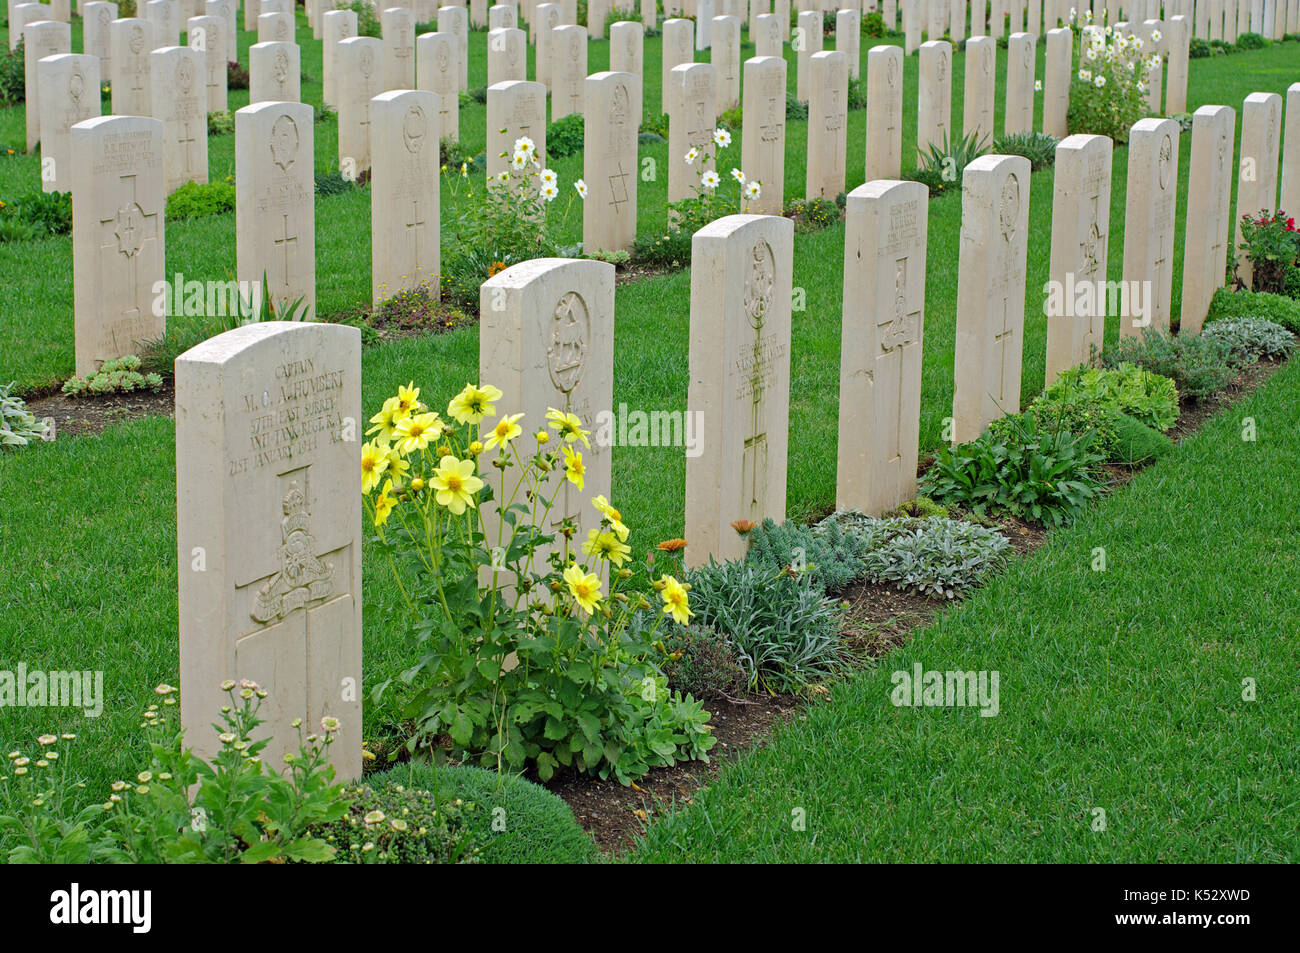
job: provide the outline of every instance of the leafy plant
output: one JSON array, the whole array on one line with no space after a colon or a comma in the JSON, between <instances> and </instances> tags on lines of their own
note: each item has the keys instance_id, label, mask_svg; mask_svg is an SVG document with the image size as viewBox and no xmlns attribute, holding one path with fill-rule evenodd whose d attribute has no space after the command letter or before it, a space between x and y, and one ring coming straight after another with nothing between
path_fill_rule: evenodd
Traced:
<instances>
[{"instance_id":1,"label":"leafy plant","mask_svg":"<svg viewBox=\"0 0 1300 953\"><path fill-rule=\"evenodd\" d=\"M227 63L227 84L228 90L245 90L249 89L250 79L248 69L235 60Z\"/></svg>"},{"instance_id":2,"label":"leafy plant","mask_svg":"<svg viewBox=\"0 0 1300 953\"><path fill-rule=\"evenodd\" d=\"M932 197L960 189L961 174L968 163L988 151L986 146L979 145L976 140L977 133L973 132L953 146L947 134L942 145L930 144L928 152L921 154L919 168L905 172L903 178L921 182L929 188Z\"/></svg>"},{"instance_id":3,"label":"leafy plant","mask_svg":"<svg viewBox=\"0 0 1300 953\"><path fill-rule=\"evenodd\" d=\"M820 230L838 222L840 218L841 208L835 201L820 197L807 199L793 199L787 202L784 211L784 215L794 220L797 232L806 233Z\"/></svg>"},{"instance_id":4,"label":"leafy plant","mask_svg":"<svg viewBox=\"0 0 1300 953\"><path fill-rule=\"evenodd\" d=\"M355 13L357 17L357 36L382 38L382 28L377 8L364 0L352 0L347 3L340 3L336 8L340 10L349 10Z\"/></svg>"},{"instance_id":5,"label":"leafy plant","mask_svg":"<svg viewBox=\"0 0 1300 953\"><path fill-rule=\"evenodd\" d=\"M1246 290L1233 291L1227 288L1220 288L1213 296L1205 323L1231 318L1257 318L1269 320L1282 326L1293 333L1300 334L1300 301L1285 296Z\"/></svg>"},{"instance_id":6,"label":"leafy plant","mask_svg":"<svg viewBox=\"0 0 1300 953\"><path fill-rule=\"evenodd\" d=\"M451 330L469 323L473 320L460 309L440 301L428 286L423 284L415 288L403 289L385 299L366 316L366 322L373 328L397 332L413 330L429 331L434 333Z\"/></svg>"},{"instance_id":7,"label":"leafy plant","mask_svg":"<svg viewBox=\"0 0 1300 953\"><path fill-rule=\"evenodd\" d=\"M669 686L687 695L705 700L721 698L730 699L745 692L748 680L745 671L739 663L734 649L726 638L707 626L691 625L682 628L673 640L662 667Z\"/></svg>"},{"instance_id":8,"label":"leafy plant","mask_svg":"<svg viewBox=\"0 0 1300 953\"><path fill-rule=\"evenodd\" d=\"M87 378L75 376L63 384L62 392L71 396L98 395L133 392L147 389L156 392L160 390L163 382L161 376L156 373L140 374L141 359L133 354L122 358L105 361L96 373Z\"/></svg>"},{"instance_id":9,"label":"leafy plant","mask_svg":"<svg viewBox=\"0 0 1300 953\"><path fill-rule=\"evenodd\" d=\"M233 134L235 123L233 112L229 109L208 113L207 119L208 133L211 136Z\"/></svg>"},{"instance_id":10,"label":"leafy plant","mask_svg":"<svg viewBox=\"0 0 1300 953\"><path fill-rule=\"evenodd\" d=\"M829 531L819 535L807 526L791 521L778 525L769 518L748 532L747 562L773 575L783 573L809 577L829 594L838 592L864 574L859 559L861 552L854 539L840 535L833 524Z\"/></svg>"},{"instance_id":11,"label":"leafy plant","mask_svg":"<svg viewBox=\"0 0 1300 953\"><path fill-rule=\"evenodd\" d=\"M20 38L16 49L11 51L6 47L0 49L0 106L14 106L25 101L25 53L24 40Z\"/></svg>"},{"instance_id":12,"label":"leafy plant","mask_svg":"<svg viewBox=\"0 0 1300 953\"><path fill-rule=\"evenodd\" d=\"M1083 33L1084 22L1071 14L1069 25L1075 32L1074 62L1079 66L1071 85L1067 115L1067 128L1071 134L1082 133L1108 136L1117 144L1127 143L1131 125L1145 114L1146 74L1158 64L1160 55L1157 51L1143 55L1144 39L1139 36L1116 32L1109 36L1099 31ZM1154 42L1159 43L1159 30L1151 35Z\"/></svg>"},{"instance_id":13,"label":"leafy plant","mask_svg":"<svg viewBox=\"0 0 1300 953\"><path fill-rule=\"evenodd\" d=\"M351 801L347 814L312 828L312 834L332 846L336 852L336 862L366 864L458 864L479 862L478 853L483 837L471 824L478 808L458 798L439 800L432 790L407 786L386 775L364 784L347 788L344 795Z\"/></svg>"},{"instance_id":14,"label":"leafy plant","mask_svg":"<svg viewBox=\"0 0 1300 953\"><path fill-rule=\"evenodd\" d=\"M808 103L798 100L795 94L788 93L786 103L786 119L789 121L806 121L808 117Z\"/></svg>"},{"instance_id":15,"label":"leafy plant","mask_svg":"<svg viewBox=\"0 0 1300 953\"><path fill-rule=\"evenodd\" d=\"M914 518L874 518L853 510L841 510L824 519L815 529L818 534L840 533L861 550L864 575L875 583L894 583L897 589L906 589L950 599L963 595L1005 564L1010 548L1008 540L998 531L968 522L940 517Z\"/></svg>"},{"instance_id":16,"label":"leafy plant","mask_svg":"<svg viewBox=\"0 0 1300 953\"><path fill-rule=\"evenodd\" d=\"M1117 419L1113 453L1107 458L1112 462L1128 466L1134 466L1150 462L1170 452L1173 447L1172 441L1165 435L1127 414L1119 414Z\"/></svg>"},{"instance_id":17,"label":"leafy plant","mask_svg":"<svg viewBox=\"0 0 1300 953\"><path fill-rule=\"evenodd\" d=\"M867 36L872 37L881 37L885 35L886 31L884 19L883 15L879 12L868 12L862 18L862 33Z\"/></svg>"},{"instance_id":18,"label":"leafy plant","mask_svg":"<svg viewBox=\"0 0 1300 953\"><path fill-rule=\"evenodd\" d=\"M1024 413L1032 417L1040 430L1052 433L1067 431L1088 441L1090 447L1110 461L1115 452L1120 412L1116 405L1092 392L1085 392L1080 388L1046 397L1040 394ZM1003 417L993 422L989 429L1004 435L1012 432L1020 423L1015 417Z\"/></svg>"},{"instance_id":19,"label":"leafy plant","mask_svg":"<svg viewBox=\"0 0 1300 953\"><path fill-rule=\"evenodd\" d=\"M15 386L15 381L8 384L0 384L0 451L27 445L33 440L42 439L48 436L49 428L45 421L40 421L28 410L24 401L12 393Z\"/></svg>"},{"instance_id":20,"label":"leafy plant","mask_svg":"<svg viewBox=\"0 0 1300 953\"><path fill-rule=\"evenodd\" d=\"M469 385L447 405L448 422L419 402L419 388L403 387L372 418L374 439L361 447L362 492L377 533L374 549L387 558L421 648L419 657L400 679L412 689L399 714L415 726L407 748L450 752L505 771L533 767L544 781L562 766L628 783L655 767L706 756L714 741L700 703L669 691L655 663L663 653L659 628L690 621L688 590L667 573L652 584L626 569L628 526L602 495L591 499L602 520L576 545L574 522L552 512L565 486L584 489L582 452L589 433L575 414L553 408L547 415L557 446L546 428L523 440L518 415L501 414L493 426L484 426L503 394L494 387ZM482 504L496 502L500 518L492 525L482 519ZM656 591L664 602L656 611L646 597ZM382 701L390 682L376 688L375 700Z\"/></svg>"},{"instance_id":21,"label":"leafy plant","mask_svg":"<svg viewBox=\"0 0 1300 953\"><path fill-rule=\"evenodd\" d=\"M1061 373L1055 381L1045 389L1035 403L1044 408L1080 401L1098 403L1119 412L1128 413L1162 431L1172 428L1178 417L1178 387L1170 377L1120 354L1125 341L1145 342L1153 336L1147 333L1142 339L1128 338L1121 340L1121 346L1107 351L1105 368L1077 366Z\"/></svg>"},{"instance_id":22,"label":"leafy plant","mask_svg":"<svg viewBox=\"0 0 1300 953\"><path fill-rule=\"evenodd\" d=\"M328 172L316 172L314 178L314 186L316 194L323 196L339 194L356 190L359 186L356 181L344 176L340 171L332 171Z\"/></svg>"},{"instance_id":23,"label":"leafy plant","mask_svg":"<svg viewBox=\"0 0 1300 953\"><path fill-rule=\"evenodd\" d=\"M1161 379L1168 379L1178 392L1199 400L1224 388L1235 378L1239 365L1254 359L1238 361L1227 343L1202 334L1167 336L1153 329L1147 329L1141 337L1122 337L1102 355L1106 365L1127 365L1140 367ZM1172 420L1166 425L1128 406L1119 408L1164 431L1172 424Z\"/></svg>"},{"instance_id":24,"label":"leafy plant","mask_svg":"<svg viewBox=\"0 0 1300 953\"><path fill-rule=\"evenodd\" d=\"M914 499L900 504L892 515L916 517L945 517L949 514L947 508L936 503L927 496L919 496Z\"/></svg>"},{"instance_id":25,"label":"leafy plant","mask_svg":"<svg viewBox=\"0 0 1300 953\"><path fill-rule=\"evenodd\" d=\"M1243 50L1258 50L1272 45L1272 41L1258 33L1252 32L1244 32L1239 34L1236 39L1236 45Z\"/></svg>"},{"instance_id":26,"label":"leafy plant","mask_svg":"<svg viewBox=\"0 0 1300 953\"><path fill-rule=\"evenodd\" d=\"M1241 219L1241 239L1239 250L1252 264L1252 283L1254 292L1284 293L1286 274L1295 267L1300 256L1300 232L1296 228L1295 220L1281 210L1271 215L1244 214Z\"/></svg>"},{"instance_id":27,"label":"leafy plant","mask_svg":"<svg viewBox=\"0 0 1300 953\"><path fill-rule=\"evenodd\" d=\"M71 193L52 192L46 193L37 191L29 193L11 202L0 201L0 241L32 241L71 233L72 220Z\"/></svg>"},{"instance_id":28,"label":"leafy plant","mask_svg":"<svg viewBox=\"0 0 1300 953\"><path fill-rule=\"evenodd\" d=\"M212 182L205 185L190 181L180 187L167 198L165 215L168 221L192 219L232 211L235 206L235 186L227 182Z\"/></svg>"},{"instance_id":29,"label":"leafy plant","mask_svg":"<svg viewBox=\"0 0 1300 953\"><path fill-rule=\"evenodd\" d=\"M1067 432L1043 432L1033 417L1018 416L1008 429L998 433L987 431L973 442L942 449L920 483L925 493L941 503L961 505L978 515L1005 513L1043 525L1058 526L1073 521L1098 494L1103 484L1096 473L1104 458L1090 448L1090 441Z\"/></svg>"},{"instance_id":30,"label":"leafy plant","mask_svg":"<svg viewBox=\"0 0 1300 953\"><path fill-rule=\"evenodd\" d=\"M1029 132L1009 135L996 140L994 151L1001 155L1020 155L1030 160L1032 172L1054 165L1056 147L1060 140L1041 132Z\"/></svg>"},{"instance_id":31,"label":"leafy plant","mask_svg":"<svg viewBox=\"0 0 1300 953\"><path fill-rule=\"evenodd\" d=\"M546 132L546 146L549 158L561 158L582 153L584 145L585 127L584 117L581 112L575 112L561 117L548 125Z\"/></svg>"},{"instance_id":32,"label":"leafy plant","mask_svg":"<svg viewBox=\"0 0 1300 953\"><path fill-rule=\"evenodd\" d=\"M688 572L696 624L708 626L726 636L746 674L750 688L776 692L792 692L840 671L847 661L840 635L838 613L834 603L814 581L798 578L784 571L777 573L747 562L712 563Z\"/></svg>"},{"instance_id":33,"label":"leafy plant","mask_svg":"<svg viewBox=\"0 0 1300 953\"><path fill-rule=\"evenodd\" d=\"M1189 59L1209 58L1212 54L1212 49L1209 44L1205 39L1193 36L1189 42Z\"/></svg>"},{"instance_id":34,"label":"leafy plant","mask_svg":"<svg viewBox=\"0 0 1300 953\"><path fill-rule=\"evenodd\" d=\"M187 350L217 335L239 326L242 322L242 317L237 310L229 314L169 315L162 336L141 344L141 370L147 375L166 377L172 375L176 359Z\"/></svg>"},{"instance_id":35,"label":"leafy plant","mask_svg":"<svg viewBox=\"0 0 1300 953\"><path fill-rule=\"evenodd\" d=\"M1288 356L1296 349L1296 338L1281 325L1261 318L1244 318L1214 321L1203 329L1202 336L1224 342L1233 353L1254 359L1263 358L1279 360Z\"/></svg>"}]
</instances>

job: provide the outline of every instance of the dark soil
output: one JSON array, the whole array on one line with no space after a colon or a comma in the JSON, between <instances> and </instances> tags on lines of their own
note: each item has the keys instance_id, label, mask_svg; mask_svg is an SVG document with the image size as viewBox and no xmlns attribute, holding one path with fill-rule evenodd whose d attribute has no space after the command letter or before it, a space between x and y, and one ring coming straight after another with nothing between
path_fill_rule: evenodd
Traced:
<instances>
[{"instance_id":1,"label":"dark soil","mask_svg":"<svg viewBox=\"0 0 1300 953\"><path fill-rule=\"evenodd\" d=\"M54 418L56 439L69 435L85 435L98 434L108 426L151 415L172 417L174 413L174 389L171 380L166 380L158 392L145 391L117 394L71 397L60 392L28 401L27 408L37 419Z\"/></svg>"}]
</instances>

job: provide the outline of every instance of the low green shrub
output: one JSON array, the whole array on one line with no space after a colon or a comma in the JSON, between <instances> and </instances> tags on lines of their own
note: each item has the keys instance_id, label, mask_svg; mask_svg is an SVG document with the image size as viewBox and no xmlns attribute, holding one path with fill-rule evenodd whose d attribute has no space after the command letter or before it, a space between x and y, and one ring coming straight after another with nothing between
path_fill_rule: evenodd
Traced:
<instances>
[{"instance_id":1,"label":"low green shrub","mask_svg":"<svg viewBox=\"0 0 1300 953\"><path fill-rule=\"evenodd\" d=\"M847 92L846 103L848 110L865 109L867 104L866 85L864 79L850 77Z\"/></svg>"},{"instance_id":2,"label":"low green shrub","mask_svg":"<svg viewBox=\"0 0 1300 953\"><path fill-rule=\"evenodd\" d=\"M886 33L884 18L882 14L878 12L871 12L864 15L862 19L862 33L867 36L872 37L883 37Z\"/></svg>"},{"instance_id":3,"label":"low green shrub","mask_svg":"<svg viewBox=\"0 0 1300 953\"><path fill-rule=\"evenodd\" d=\"M335 848L334 863L375 864L445 864L478 863L482 834L470 825L479 808L453 796L440 801L430 789L400 775L386 772L371 777L363 784L346 788L344 794L352 803L343 817L315 826L310 832Z\"/></svg>"},{"instance_id":4,"label":"low green shrub","mask_svg":"<svg viewBox=\"0 0 1300 953\"><path fill-rule=\"evenodd\" d=\"M1242 361L1235 359L1230 347L1215 338L1202 335L1166 335L1153 329L1148 329L1139 337L1122 337L1102 355L1107 366L1138 366L1161 379L1170 380L1179 393L1200 400L1226 387L1236 376ZM1118 408L1163 431L1172 426L1173 418L1153 419L1151 415L1139 412L1134 403Z\"/></svg>"},{"instance_id":5,"label":"low green shrub","mask_svg":"<svg viewBox=\"0 0 1300 953\"><path fill-rule=\"evenodd\" d=\"M794 199L787 202L784 211L785 216L794 220L797 233L805 233L818 231L839 221L841 210L837 202L822 197L815 197L810 199Z\"/></svg>"},{"instance_id":6,"label":"low green shrub","mask_svg":"<svg viewBox=\"0 0 1300 953\"><path fill-rule=\"evenodd\" d=\"M166 220L172 221L193 219L231 211L235 208L235 188L233 184L225 182L213 182L206 184L188 182L169 196L166 201Z\"/></svg>"},{"instance_id":7,"label":"low green shrub","mask_svg":"<svg viewBox=\"0 0 1300 953\"><path fill-rule=\"evenodd\" d=\"M208 132L209 136L233 134L234 130L234 116L232 110L223 110L209 113L207 117Z\"/></svg>"},{"instance_id":8,"label":"low green shrub","mask_svg":"<svg viewBox=\"0 0 1300 953\"><path fill-rule=\"evenodd\" d=\"M358 189L358 183L344 176L338 170L329 172L317 172L314 177L316 194L323 196L338 194Z\"/></svg>"},{"instance_id":9,"label":"low green shrub","mask_svg":"<svg viewBox=\"0 0 1300 953\"><path fill-rule=\"evenodd\" d=\"M1118 414L1117 419L1116 434L1113 452L1107 457L1111 462L1127 466L1134 466L1151 462L1171 451L1173 447L1172 441L1165 435L1127 414Z\"/></svg>"},{"instance_id":10,"label":"low green shrub","mask_svg":"<svg viewBox=\"0 0 1300 953\"><path fill-rule=\"evenodd\" d=\"M747 676L749 688L777 692L795 691L841 670L848 661L839 631L839 616L835 604L816 583L783 572L776 574L747 562L711 563L687 573L691 587L690 600L696 625L708 626L726 636Z\"/></svg>"},{"instance_id":11,"label":"low green shrub","mask_svg":"<svg viewBox=\"0 0 1300 953\"><path fill-rule=\"evenodd\" d=\"M1104 457L1092 450L1089 440L1064 431L1054 433L1042 431L1033 417L1015 415L1018 425L998 434L988 430L973 442L942 449L920 483L924 492L939 502L960 505L979 515L1007 513L1028 521L1056 527L1072 521L1098 495L1102 485L1097 472Z\"/></svg>"},{"instance_id":12,"label":"low green shrub","mask_svg":"<svg viewBox=\"0 0 1300 953\"><path fill-rule=\"evenodd\" d=\"M1275 322L1295 334L1300 334L1300 301L1283 295L1260 293L1244 290L1234 292L1226 288L1220 288L1213 296L1207 316L1206 323L1229 318L1260 318Z\"/></svg>"},{"instance_id":13,"label":"low green shrub","mask_svg":"<svg viewBox=\"0 0 1300 953\"><path fill-rule=\"evenodd\" d=\"M1144 353L1143 348L1122 351L1119 346L1106 352L1106 367L1100 368L1079 365L1063 372L1040 395L1034 403L1046 409L1075 402L1095 402L1120 412L1127 413L1162 431L1172 428L1178 417L1178 389L1173 379L1138 362L1127 355ZM1144 342L1153 336L1149 334L1141 338L1127 338L1120 341Z\"/></svg>"},{"instance_id":14,"label":"low green shrub","mask_svg":"<svg viewBox=\"0 0 1300 953\"><path fill-rule=\"evenodd\" d=\"M639 131L640 135L651 133L666 141L669 134L669 117L667 113L662 113L656 116L649 117L643 120ZM548 130L548 154L550 149L550 139Z\"/></svg>"},{"instance_id":15,"label":"low green shrub","mask_svg":"<svg viewBox=\"0 0 1300 953\"><path fill-rule=\"evenodd\" d=\"M1235 353L1253 359L1281 359L1288 356L1296 349L1296 339L1288 330L1277 323L1260 318L1241 318L1214 321L1203 329L1202 336L1222 341Z\"/></svg>"},{"instance_id":16,"label":"low green shrub","mask_svg":"<svg viewBox=\"0 0 1300 953\"><path fill-rule=\"evenodd\" d=\"M546 132L546 150L548 159L557 159L581 153L584 146L584 118L581 112L566 115L548 125Z\"/></svg>"},{"instance_id":17,"label":"low green shrub","mask_svg":"<svg viewBox=\"0 0 1300 953\"><path fill-rule=\"evenodd\" d=\"M7 45L0 49L0 106L14 106L25 101L25 49L23 40L19 39L17 49L13 51L8 50Z\"/></svg>"},{"instance_id":18,"label":"low green shrub","mask_svg":"<svg viewBox=\"0 0 1300 953\"><path fill-rule=\"evenodd\" d=\"M717 633L711 628L692 624L675 630L672 642L667 646L669 653L661 667L672 689L705 701L719 698L728 699L743 693L747 686L747 675L739 662L734 649L724 636Z\"/></svg>"},{"instance_id":19,"label":"low green shrub","mask_svg":"<svg viewBox=\"0 0 1300 953\"><path fill-rule=\"evenodd\" d=\"M1055 154L1059 139L1041 132L1029 132L1009 135L995 140L994 151L1000 155L1018 155L1027 158L1031 164L1031 172L1054 165Z\"/></svg>"},{"instance_id":20,"label":"low green shrub","mask_svg":"<svg viewBox=\"0 0 1300 953\"><path fill-rule=\"evenodd\" d=\"M466 827L473 832L478 861L492 864L533 864L588 863L596 857L594 844L575 819L571 810L561 798L542 787L520 776L474 766L435 766L425 762L411 762L371 778L372 783L382 776L387 782L435 792L441 805L459 799Z\"/></svg>"},{"instance_id":21,"label":"low green shrub","mask_svg":"<svg viewBox=\"0 0 1300 953\"><path fill-rule=\"evenodd\" d=\"M22 399L13 394L15 381L8 384L0 384L0 451L27 445L34 440L43 439L48 435L48 424L44 421L40 421L30 412Z\"/></svg>"},{"instance_id":22,"label":"low green shrub","mask_svg":"<svg viewBox=\"0 0 1300 953\"><path fill-rule=\"evenodd\" d=\"M141 370L146 373L168 377L172 376L176 359L187 350L213 337L239 326L241 319L240 314L222 315L191 315L177 314L167 316L164 332L160 337L141 343Z\"/></svg>"},{"instance_id":23,"label":"low green shrub","mask_svg":"<svg viewBox=\"0 0 1300 953\"><path fill-rule=\"evenodd\" d=\"M250 78L248 69L236 61L229 61L227 65L227 90L245 90L249 89Z\"/></svg>"},{"instance_id":24,"label":"low green shrub","mask_svg":"<svg viewBox=\"0 0 1300 953\"><path fill-rule=\"evenodd\" d=\"M71 193L37 191L28 193L15 200L0 203L0 241L29 241L70 234L72 221Z\"/></svg>"},{"instance_id":25,"label":"low green shrub","mask_svg":"<svg viewBox=\"0 0 1300 953\"><path fill-rule=\"evenodd\" d=\"M893 512L887 515L925 518L930 517L948 517L948 509L925 496L919 496L914 499L900 504Z\"/></svg>"},{"instance_id":26,"label":"low green shrub","mask_svg":"<svg viewBox=\"0 0 1300 953\"><path fill-rule=\"evenodd\" d=\"M1236 39L1236 45L1243 50L1257 50L1272 45L1272 41L1258 33L1252 32L1239 33Z\"/></svg>"},{"instance_id":27,"label":"low green shrub","mask_svg":"<svg viewBox=\"0 0 1300 953\"><path fill-rule=\"evenodd\" d=\"M105 361L96 373L87 378L75 376L63 384L62 392L71 396L100 395L119 393L129 393L146 389L156 392L161 389L163 381L158 373L141 373L142 360L134 354L117 359Z\"/></svg>"},{"instance_id":28,"label":"low green shrub","mask_svg":"<svg viewBox=\"0 0 1300 953\"><path fill-rule=\"evenodd\" d=\"M1112 404L1077 388L1065 393L1060 393L1047 398L1040 394L1024 413L1025 417L1032 417L1040 430L1052 433L1067 431L1087 441L1091 448L1110 461L1115 451L1115 443L1118 433L1118 418L1121 412ZM1020 422L1014 414L994 421L990 426L991 431L1005 438L1013 433Z\"/></svg>"},{"instance_id":29,"label":"low green shrub","mask_svg":"<svg viewBox=\"0 0 1300 953\"><path fill-rule=\"evenodd\" d=\"M786 111L786 117L788 121L806 121L808 117L808 104L797 99L794 94L787 94Z\"/></svg>"},{"instance_id":30,"label":"low green shrub","mask_svg":"<svg viewBox=\"0 0 1300 953\"><path fill-rule=\"evenodd\" d=\"M356 36L382 38L382 27L377 8L364 0L352 0L348 3L340 3L336 8L340 10L349 10L355 13L357 17L357 31Z\"/></svg>"},{"instance_id":31,"label":"low green shrub","mask_svg":"<svg viewBox=\"0 0 1300 953\"><path fill-rule=\"evenodd\" d=\"M779 525L769 518L749 532L746 562L763 570L770 575L785 573L808 577L828 593L837 593L864 574L860 559L862 551L853 538L841 535L833 523L825 533L817 534L808 526L791 521Z\"/></svg>"},{"instance_id":32,"label":"low green shrub","mask_svg":"<svg viewBox=\"0 0 1300 953\"><path fill-rule=\"evenodd\" d=\"M1207 41L1199 37L1192 36L1189 42L1189 59L1207 58L1212 55L1212 49Z\"/></svg>"},{"instance_id":33,"label":"low green shrub","mask_svg":"<svg viewBox=\"0 0 1300 953\"><path fill-rule=\"evenodd\" d=\"M862 550L862 562L866 577L877 583L892 583L898 590L906 589L950 599L962 595L982 582L988 575L1004 566L1010 551L1009 540L998 531L968 522L940 517L914 518L873 518L856 511L837 511L819 523L816 529L817 534L842 534Z\"/></svg>"}]
</instances>

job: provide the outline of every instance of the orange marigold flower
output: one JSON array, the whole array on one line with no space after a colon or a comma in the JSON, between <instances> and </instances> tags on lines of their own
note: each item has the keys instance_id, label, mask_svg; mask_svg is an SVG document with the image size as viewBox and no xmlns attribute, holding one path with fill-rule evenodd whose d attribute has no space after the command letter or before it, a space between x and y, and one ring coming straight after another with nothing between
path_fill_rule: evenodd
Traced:
<instances>
[{"instance_id":1,"label":"orange marigold flower","mask_svg":"<svg viewBox=\"0 0 1300 953\"><path fill-rule=\"evenodd\" d=\"M673 538L661 542L657 544L657 549L666 552L676 552L686 547L687 541L681 538Z\"/></svg>"},{"instance_id":2,"label":"orange marigold flower","mask_svg":"<svg viewBox=\"0 0 1300 953\"><path fill-rule=\"evenodd\" d=\"M494 276L498 273L505 270L508 266L502 261L495 261L490 265L488 273L489 278Z\"/></svg>"}]
</instances>

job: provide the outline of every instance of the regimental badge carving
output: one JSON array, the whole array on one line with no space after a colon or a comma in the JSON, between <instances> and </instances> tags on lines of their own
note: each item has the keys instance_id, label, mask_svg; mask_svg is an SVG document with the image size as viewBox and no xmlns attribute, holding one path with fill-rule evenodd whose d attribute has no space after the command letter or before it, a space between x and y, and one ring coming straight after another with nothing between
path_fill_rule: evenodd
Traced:
<instances>
[{"instance_id":1,"label":"regimental badge carving","mask_svg":"<svg viewBox=\"0 0 1300 953\"><path fill-rule=\"evenodd\" d=\"M138 55L142 53L145 43L143 28L136 24L132 28L129 44L129 48L133 54Z\"/></svg>"},{"instance_id":2,"label":"regimental badge carving","mask_svg":"<svg viewBox=\"0 0 1300 953\"><path fill-rule=\"evenodd\" d=\"M938 60L936 72L939 83L946 83L948 72L948 58L946 53L941 52Z\"/></svg>"},{"instance_id":3,"label":"regimental badge carving","mask_svg":"<svg viewBox=\"0 0 1300 953\"><path fill-rule=\"evenodd\" d=\"M576 292L569 292L560 299L555 309L547 343L547 366L552 383L562 393L571 394L581 380L590 339L590 314L584 299Z\"/></svg>"},{"instance_id":4,"label":"regimental badge carving","mask_svg":"<svg viewBox=\"0 0 1300 953\"><path fill-rule=\"evenodd\" d=\"M276 50L275 59L273 69L273 76L278 86L284 87L290 77L290 61L287 52L282 48Z\"/></svg>"},{"instance_id":5,"label":"regimental badge carving","mask_svg":"<svg viewBox=\"0 0 1300 953\"><path fill-rule=\"evenodd\" d=\"M427 136L428 123L423 110L417 105L411 105L408 110L403 121L402 133L404 144L408 152L414 155L420 152Z\"/></svg>"},{"instance_id":6,"label":"regimental badge carving","mask_svg":"<svg viewBox=\"0 0 1300 953\"><path fill-rule=\"evenodd\" d=\"M1172 179L1173 161L1173 149L1171 136L1167 133L1162 139L1158 152L1157 161L1158 182L1161 190L1167 190Z\"/></svg>"},{"instance_id":7,"label":"regimental badge carving","mask_svg":"<svg viewBox=\"0 0 1300 953\"><path fill-rule=\"evenodd\" d=\"M888 86L891 90L897 88L899 77L899 69L897 57L891 56L886 60L886 81Z\"/></svg>"},{"instance_id":8,"label":"regimental badge carving","mask_svg":"<svg viewBox=\"0 0 1300 953\"><path fill-rule=\"evenodd\" d=\"M250 614L256 622L266 623L281 619L293 610L328 597L332 592L332 565L323 563L316 555L316 542L310 531L310 516L306 498L298 483L293 481L282 502L283 516L281 522L282 542L279 552L280 569L257 594Z\"/></svg>"},{"instance_id":9,"label":"regimental badge carving","mask_svg":"<svg viewBox=\"0 0 1300 953\"><path fill-rule=\"evenodd\" d=\"M1013 240L1019 217L1021 200L1019 183L1015 175L1008 175L1002 188L999 218L1001 230L1005 241L1009 243Z\"/></svg>"},{"instance_id":10,"label":"regimental badge carving","mask_svg":"<svg viewBox=\"0 0 1300 953\"><path fill-rule=\"evenodd\" d=\"M627 87L620 83L615 86L611 97L610 116L610 138L608 146L610 155L616 155L620 150L626 137L627 128L630 112L630 97Z\"/></svg>"},{"instance_id":11,"label":"regimental badge carving","mask_svg":"<svg viewBox=\"0 0 1300 953\"><path fill-rule=\"evenodd\" d=\"M193 88L194 73L192 60L188 57L183 56L178 59L175 82L178 90L182 96L189 96Z\"/></svg>"},{"instance_id":12,"label":"regimental badge carving","mask_svg":"<svg viewBox=\"0 0 1300 953\"><path fill-rule=\"evenodd\" d=\"M121 207L116 213L114 233L118 241L118 252L129 259L139 253L143 243L141 221L144 217L143 209L135 202Z\"/></svg>"},{"instance_id":13,"label":"regimental badge carving","mask_svg":"<svg viewBox=\"0 0 1300 953\"><path fill-rule=\"evenodd\" d=\"M772 306L775 289L775 278L774 257L770 246L764 241L759 241L751 251L747 265L743 304L746 317L751 327L757 332L761 332L766 316Z\"/></svg>"},{"instance_id":14,"label":"regimental badge carving","mask_svg":"<svg viewBox=\"0 0 1300 953\"><path fill-rule=\"evenodd\" d=\"M73 69L69 77L68 95L75 113L80 114L83 107L82 98L84 94L86 82L84 72L78 63Z\"/></svg>"},{"instance_id":15,"label":"regimental badge carving","mask_svg":"<svg viewBox=\"0 0 1300 953\"><path fill-rule=\"evenodd\" d=\"M446 73L451 67L450 52L450 48L449 44L444 42L438 44L435 56L437 65L439 72Z\"/></svg>"},{"instance_id":16,"label":"regimental badge carving","mask_svg":"<svg viewBox=\"0 0 1300 953\"><path fill-rule=\"evenodd\" d=\"M300 137L296 123L290 115L282 115L273 124L270 137L270 148L273 160L282 172L287 172L296 160L300 145Z\"/></svg>"},{"instance_id":17,"label":"regimental badge carving","mask_svg":"<svg viewBox=\"0 0 1300 953\"><path fill-rule=\"evenodd\" d=\"M101 8L98 14L98 18L101 28L107 29L111 21L107 8Z\"/></svg>"}]
</instances>

